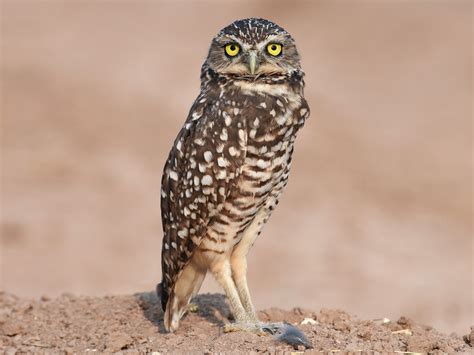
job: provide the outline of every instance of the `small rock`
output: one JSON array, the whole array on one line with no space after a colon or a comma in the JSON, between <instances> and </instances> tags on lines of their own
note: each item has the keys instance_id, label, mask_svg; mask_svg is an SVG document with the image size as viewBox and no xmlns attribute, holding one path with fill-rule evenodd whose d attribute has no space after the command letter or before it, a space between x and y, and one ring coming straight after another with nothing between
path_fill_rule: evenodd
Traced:
<instances>
[{"instance_id":1,"label":"small rock","mask_svg":"<svg viewBox=\"0 0 474 355\"><path fill-rule=\"evenodd\" d=\"M437 348L436 340L431 338L427 338L423 336L417 335L419 336L413 336L408 338L407 341L407 350L408 352L412 352L427 353L432 351Z\"/></svg>"},{"instance_id":2,"label":"small rock","mask_svg":"<svg viewBox=\"0 0 474 355\"><path fill-rule=\"evenodd\" d=\"M302 325L311 324L317 324L319 323L315 320L311 318L305 318L301 323Z\"/></svg>"},{"instance_id":3,"label":"small rock","mask_svg":"<svg viewBox=\"0 0 474 355\"><path fill-rule=\"evenodd\" d=\"M401 316L397 322L400 325L405 328L409 328L413 325L413 321L410 319L406 317L402 316L402 318Z\"/></svg>"},{"instance_id":4,"label":"small rock","mask_svg":"<svg viewBox=\"0 0 474 355\"><path fill-rule=\"evenodd\" d=\"M468 334L463 337L466 343L472 347L474 347L474 326L471 326L471 330L469 334Z\"/></svg>"},{"instance_id":5,"label":"small rock","mask_svg":"<svg viewBox=\"0 0 474 355\"><path fill-rule=\"evenodd\" d=\"M8 355L15 355L17 351L17 349L12 347L7 347L9 348L5 349L5 353L3 354Z\"/></svg>"},{"instance_id":6,"label":"small rock","mask_svg":"<svg viewBox=\"0 0 474 355\"><path fill-rule=\"evenodd\" d=\"M106 339L105 343L105 347L107 351L114 352L120 351L128 346L133 343L133 339L127 334L123 333L118 333L110 336Z\"/></svg>"},{"instance_id":7,"label":"small rock","mask_svg":"<svg viewBox=\"0 0 474 355\"><path fill-rule=\"evenodd\" d=\"M1 328L2 333L6 335L11 337L20 334L22 334L23 330L23 328L20 323L11 320L6 322L5 322Z\"/></svg>"},{"instance_id":8,"label":"small rock","mask_svg":"<svg viewBox=\"0 0 474 355\"><path fill-rule=\"evenodd\" d=\"M340 331L345 331L350 329L349 325L345 322L340 320L338 320L334 322L334 329Z\"/></svg>"}]
</instances>

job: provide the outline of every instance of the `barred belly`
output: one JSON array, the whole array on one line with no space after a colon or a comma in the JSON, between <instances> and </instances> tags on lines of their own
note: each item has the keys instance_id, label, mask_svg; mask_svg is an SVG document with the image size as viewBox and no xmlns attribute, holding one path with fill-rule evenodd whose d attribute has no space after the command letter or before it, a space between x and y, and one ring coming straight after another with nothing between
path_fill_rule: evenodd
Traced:
<instances>
[{"instance_id":1,"label":"barred belly","mask_svg":"<svg viewBox=\"0 0 474 355\"><path fill-rule=\"evenodd\" d=\"M214 217L208 227L207 234L201 243L199 250L212 260L218 254L230 254L234 247L244 239L249 239L249 243L253 244L277 204L284 187L286 186L289 174L294 143L289 140L283 141L276 139L268 145L267 153L258 155L252 153L256 149L249 140L249 152L242 170L239 183L236 188L225 202L222 211Z\"/></svg>"}]
</instances>

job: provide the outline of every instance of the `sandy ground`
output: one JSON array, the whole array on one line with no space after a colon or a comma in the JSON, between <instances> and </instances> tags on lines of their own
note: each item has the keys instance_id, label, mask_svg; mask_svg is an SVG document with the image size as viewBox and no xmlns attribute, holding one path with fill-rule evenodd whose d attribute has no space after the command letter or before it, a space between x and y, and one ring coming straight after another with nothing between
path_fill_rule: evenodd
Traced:
<instances>
[{"instance_id":1,"label":"sandy ground","mask_svg":"<svg viewBox=\"0 0 474 355\"><path fill-rule=\"evenodd\" d=\"M272 336L243 332L223 333L223 325L229 322L229 308L223 295L215 294L200 295L194 301L198 308L183 319L180 329L174 334L163 333L162 313L155 293L140 293L133 296L112 296L103 298L79 297L67 294L55 299L43 298L38 301L23 299L2 292L0 296L0 350L4 350L6 354L56 351L67 353L90 351L135 353L157 351L163 353L177 352L181 353L200 352L263 352L272 353L296 350L305 351L305 346L288 345ZM318 312L297 308L287 311L275 308L259 311L259 318L265 322L287 322L296 326L305 333L312 347L309 352L344 350L348 351L409 352L436 354L470 351L474 343L474 329L463 337L442 334L431 327L417 324L405 317L392 321L387 319L361 320L342 311L324 309Z\"/></svg>"},{"instance_id":2,"label":"sandy ground","mask_svg":"<svg viewBox=\"0 0 474 355\"><path fill-rule=\"evenodd\" d=\"M237 18L252 16L269 17L289 30L295 38L302 55L312 116L298 138L290 183L279 206L249 256L249 284L257 308L343 309L364 319L409 317L448 333L455 331L463 335L473 322L472 139L472 1L401 1L229 2L224 6L219 2L103 1L1 1L1 148L0 289L22 297L57 296L66 291L79 295L129 294L154 288L160 277L161 226L159 216L159 184L165 157L199 89L199 71L211 39L220 28ZM133 308L135 317L142 316L132 296L116 300ZM222 292L209 277L202 292ZM72 300L57 301L34 303L34 310ZM111 301L79 298L78 303ZM149 332L156 331L153 324L145 323Z\"/></svg>"}]
</instances>

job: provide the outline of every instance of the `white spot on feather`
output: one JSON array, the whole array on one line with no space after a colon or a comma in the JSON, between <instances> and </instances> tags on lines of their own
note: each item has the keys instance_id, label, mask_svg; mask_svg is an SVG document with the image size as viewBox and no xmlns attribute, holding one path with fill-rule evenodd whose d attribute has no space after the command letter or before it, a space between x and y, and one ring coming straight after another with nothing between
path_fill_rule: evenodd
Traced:
<instances>
[{"instance_id":1,"label":"white spot on feather","mask_svg":"<svg viewBox=\"0 0 474 355\"><path fill-rule=\"evenodd\" d=\"M223 127L222 132L220 136L220 139L224 141L227 141L228 137L227 129L225 127L224 129Z\"/></svg>"},{"instance_id":2,"label":"white spot on feather","mask_svg":"<svg viewBox=\"0 0 474 355\"><path fill-rule=\"evenodd\" d=\"M225 196L225 189L224 187L220 187L218 191L221 196Z\"/></svg>"},{"instance_id":3,"label":"white spot on feather","mask_svg":"<svg viewBox=\"0 0 474 355\"><path fill-rule=\"evenodd\" d=\"M186 229L183 229L177 232L178 237L182 238L183 239L187 237L188 235L188 229L184 228Z\"/></svg>"},{"instance_id":4,"label":"white spot on feather","mask_svg":"<svg viewBox=\"0 0 474 355\"><path fill-rule=\"evenodd\" d=\"M212 153L211 151L207 151L205 152L204 153L204 158L206 161L207 162L211 162L213 157Z\"/></svg>"},{"instance_id":5,"label":"white spot on feather","mask_svg":"<svg viewBox=\"0 0 474 355\"><path fill-rule=\"evenodd\" d=\"M219 157L217 161L218 165L218 166L222 167L226 167L228 165L228 161L223 157Z\"/></svg>"},{"instance_id":6,"label":"white spot on feather","mask_svg":"<svg viewBox=\"0 0 474 355\"><path fill-rule=\"evenodd\" d=\"M240 140L245 141L245 134L244 130L240 129L239 129L238 133L239 137Z\"/></svg>"},{"instance_id":7,"label":"white spot on feather","mask_svg":"<svg viewBox=\"0 0 474 355\"><path fill-rule=\"evenodd\" d=\"M176 172L174 171L170 171L169 174L170 179L177 181L178 181L178 176Z\"/></svg>"},{"instance_id":8,"label":"white spot on feather","mask_svg":"<svg viewBox=\"0 0 474 355\"><path fill-rule=\"evenodd\" d=\"M201 117L202 116L202 112L194 112L192 115L192 119L195 120Z\"/></svg>"},{"instance_id":9,"label":"white spot on feather","mask_svg":"<svg viewBox=\"0 0 474 355\"><path fill-rule=\"evenodd\" d=\"M216 175L216 179L221 180L226 178L227 174L226 170L225 169L221 169Z\"/></svg>"},{"instance_id":10,"label":"white spot on feather","mask_svg":"<svg viewBox=\"0 0 474 355\"><path fill-rule=\"evenodd\" d=\"M265 161L261 159L260 158L257 162L256 166L257 164L257 168L258 167L262 169L263 169L267 168L269 164Z\"/></svg>"},{"instance_id":11,"label":"white spot on feather","mask_svg":"<svg viewBox=\"0 0 474 355\"><path fill-rule=\"evenodd\" d=\"M231 122L231 116L225 111L223 111L222 114L223 118L224 116L225 124L226 126L230 126Z\"/></svg>"},{"instance_id":12,"label":"white spot on feather","mask_svg":"<svg viewBox=\"0 0 474 355\"><path fill-rule=\"evenodd\" d=\"M196 138L194 141L194 143L200 146L203 146L205 144L204 140L200 139L201 138Z\"/></svg>"},{"instance_id":13,"label":"white spot on feather","mask_svg":"<svg viewBox=\"0 0 474 355\"><path fill-rule=\"evenodd\" d=\"M212 183L212 177L209 175L204 175L201 180L202 185L206 186L210 186Z\"/></svg>"},{"instance_id":14,"label":"white spot on feather","mask_svg":"<svg viewBox=\"0 0 474 355\"><path fill-rule=\"evenodd\" d=\"M276 121L278 125L283 125L287 120L287 119L286 115L281 115L283 116L279 116L276 120Z\"/></svg>"}]
</instances>

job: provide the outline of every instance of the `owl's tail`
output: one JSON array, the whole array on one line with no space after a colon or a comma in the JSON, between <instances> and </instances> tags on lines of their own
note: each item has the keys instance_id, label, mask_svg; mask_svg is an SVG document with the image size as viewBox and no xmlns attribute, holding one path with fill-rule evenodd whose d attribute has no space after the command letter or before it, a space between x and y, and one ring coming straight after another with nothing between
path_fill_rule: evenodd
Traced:
<instances>
[{"instance_id":1,"label":"owl's tail","mask_svg":"<svg viewBox=\"0 0 474 355\"><path fill-rule=\"evenodd\" d=\"M167 300L168 302L169 296L168 288L164 283L164 281L160 282L162 283L157 284L156 288L156 292L158 297L160 300L163 312L165 312L166 308Z\"/></svg>"}]
</instances>

